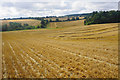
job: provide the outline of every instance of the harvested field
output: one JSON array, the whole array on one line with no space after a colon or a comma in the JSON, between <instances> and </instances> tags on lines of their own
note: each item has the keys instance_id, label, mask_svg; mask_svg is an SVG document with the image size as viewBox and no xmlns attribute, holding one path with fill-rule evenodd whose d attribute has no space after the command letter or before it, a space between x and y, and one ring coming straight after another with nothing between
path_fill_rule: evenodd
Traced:
<instances>
[{"instance_id":1,"label":"harvested field","mask_svg":"<svg viewBox=\"0 0 120 80\"><path fill-rule=\"evenodd\" d=\"M84 24L84 20L78 20L76 21L72 21L60 22L52 22L48 24L48 28L64 28L77 26L83 26Z\"/></svg>"},{"instance_id":2,"label":"harvested field","mask_svg":"<svg viewBox=\"0 0 120 80\"><path fill-rule=\"evenodd\" d=\"M108 24L100 24L85 26L81 25L79 26L77 25L73 27L62 28L58 29L46 29L19 31L3 32L2 34L3 38L2 47L3 52L2 56L3 62L2 60L3 70L3 78L118 78L118 24L116 23L112 23Z\"/></svg>"}]
</instances>

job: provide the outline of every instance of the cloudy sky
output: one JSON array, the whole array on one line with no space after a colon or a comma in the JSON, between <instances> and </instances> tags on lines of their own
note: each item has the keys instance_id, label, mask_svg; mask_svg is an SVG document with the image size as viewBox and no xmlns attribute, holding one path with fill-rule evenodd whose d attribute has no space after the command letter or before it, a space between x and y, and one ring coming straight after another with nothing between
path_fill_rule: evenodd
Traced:
<instances>
[{"instance_id":1,"label":"cloudy sky","mask_svg":"<svg viewBox=\"0 0 120 80\"><path fill-rule=\"evenodd\" d=\"M0 18L7 18L11 17L9 18L18 17L33 17L50 16L60 16L70 14L87 13L89 13L93 11L111 10L117 10L118 8L118 1L120 0L100 0L102 1L98 0L83 0L85 1L81 0L0 0Z\"/></svg>"}]
</instances>

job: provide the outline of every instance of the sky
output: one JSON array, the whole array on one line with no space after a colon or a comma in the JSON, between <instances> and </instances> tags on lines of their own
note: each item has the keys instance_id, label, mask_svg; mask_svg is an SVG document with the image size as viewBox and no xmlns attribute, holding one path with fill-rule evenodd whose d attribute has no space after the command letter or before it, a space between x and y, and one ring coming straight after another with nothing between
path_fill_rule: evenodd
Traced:
<instances>
[{"instance_id":1,"label":"sky","mask_svg":"<svg viewBox=\"0 0 120 80\"><path fill-rule=\"evenodd\" d=\"M118 8L118 4L119 0L0 0L0 19L6 18L10 18L25 17L35 17L52 16L62 16L70 14L76 14L89 13L95 11L100 11L117 10Z\"/></svg>"}]
</instances>

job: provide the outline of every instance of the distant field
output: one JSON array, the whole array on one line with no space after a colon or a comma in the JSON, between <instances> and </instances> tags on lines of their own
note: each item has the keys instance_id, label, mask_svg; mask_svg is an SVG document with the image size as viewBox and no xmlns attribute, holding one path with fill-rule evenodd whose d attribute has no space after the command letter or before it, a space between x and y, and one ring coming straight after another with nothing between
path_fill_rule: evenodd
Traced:
<instances>
[{"instance_id":1,"label":"distant field","mask_svg":"<svg viewBox=\"0 0 120 80\"><path fill-rule=\"evenodd\" d=\"M46 26L49 28L63 28L76 26L80 26L84 25L83 21L84 23L84 20L75 20L77 21L72 21L58 22L51 22ZM9 26L9 22L15 22L23 24L22 25L26 23L32 26L36 26L41 24L41 21L40 20L30 19L20 19L16 20L2 20L2 24L8 24ZM64 18L59 19L61 20L66 20L67 18L67 16L66 19ZM80 19L83 19L83 17L80 17ZM54 20L56 20L56 18L51 19ZM49 17L48 19L50 19ZM46 18L45 19L46 21Z\"/></svg>"},{"instance_id":2,"label":"distant field","mask_svg":"<svg viewBox=\"0 0 120 80\"><path fill-rule=\"evenodd\" d=\"M29 30L19 31L3 32L2 35L3 36L2 41L2 46L3 52L2 56L3 74L3 78L118 78L118 23L100 24L84 26L82 21L71 21L69 22L60 22L50 23L51 27L64 27L66 28L46 29Z\"/></svg>"},{"instance_id":3,"label":"distant field","mask_svg":"<svg viewBox=\"0 0 120 80\"><path fill-rule=\"evenodd\" d=\"M72 21L60 22L52 22L47 26L50 28L63 28L70 27L79 26L83 26L84 25L83 21L84 23L84 20L75 20L77 21Z\"/></svg>"},{"instance_id":4,"label":"distant field","mask_svg":"<svg viewBox=\"0 0 120 80\"><path fill-rule=\"evenodd\" d=\"M2 20L2 24L9 24L9 22L15 22L23 24L22 25L26 23L32 26L35 26L40 24L42 22L40 20L30 19L19 19L17 20Z\"/></svg>"},{"instance_id":5,"label":"distant field","mask_svg":"<svg viewBox=\"0 0 120 80\"><path fill-rule=\"evenodd\" d=\"M21 23L23 25L26 23L32 26L36 26L41 24L41 21L40 20L30 19L20 19L16 20L2 20L2 25L6 24L9 25L9 22L14 22ZM63 23L63 22L53 22L49 24L48 27L51 28L57 28L55 27L59 28L58 27L62 28L63 27L67 27L72 26L81 25L81 20L76 20L78 21L67 21ZM55 21L57 19L55 18L45 18L45 20L48 20L52 19L52 21ZM59 18L59 20L67 20L68 18L69 17L65 17L63 18ZM79 19L83 19L85 17L79 17ZM72 19L72 17L69 18ZM79 24L79 22L80 22L80 23ZM82 23L83 23L83 22L82 21Z\"/></svg>"}]
</instances>

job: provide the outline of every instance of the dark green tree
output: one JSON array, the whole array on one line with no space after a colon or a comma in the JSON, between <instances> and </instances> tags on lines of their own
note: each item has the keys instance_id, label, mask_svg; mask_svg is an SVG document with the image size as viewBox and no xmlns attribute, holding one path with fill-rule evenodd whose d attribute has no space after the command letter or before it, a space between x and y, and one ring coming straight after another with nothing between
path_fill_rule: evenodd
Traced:
<instances>
[{"instance_id":1,"label":"dark green tree","mask_svg":"<svg viewBox=\"0 0 120 80\"><path fill-rule=\"evenodd\" d=\"M30 26L28 24L24 24L24 26Z\"/></svg>"},{"instance_id":2,"label":"dark green tree","mask_svg":"<svg viewBox=\"0 0 120 80\"><path fill-rule=\"evenodd\" d=\"M59 19L57 17L56 22L59 22Z\"/></svg>"},{"instance_id":3,"label":"dark green tree","mask_svg":"<svg viewBox=\"0 0 120 80\"><path fill-rule=\"evenodd\" d=\"M46 20L46 24L50 23L48 22L50 21Z\"/></svg>"},{"instance_id":4,"label":"dark green tree","mask_svg":"<svg viewBox=\"0 0 120 80\"><path fill-rule=\"evenodd\" d=\"M52 22L52 19L50 19L50 22Z\"/></svg>"},{"instance_id":5,"label":"dark green tree","mask_svg":"<svg viewBox=\"0 0 120 80\"><path fill-rule=\"evenodd\" d=\"M7 24L4 24L2 27L2 31L7 31L8 30L7 27L8 27Z\"/></svg>"},{"instance_id":6,"label":"dark green tree","mask_svg":"<svg viewBox=\"0 0 120 80\"><path fill-rule=\"evenodd\" d=\"M46 28L46 23L44 19L42 19L41 22L41 28Z\"/></svg>"},{"instance_id":7,"label":"dark green tree","mask_svg":"<svg viewBox=\"0 0 120 80\"><path fill-rule=\"evenodd\" d=\"M70 21L70 18L68 17L67 21Z\"/></svg>"},{"instance_id":8,"label":"dark green tree","mask_svg":"<svg viewBox=\"0 0 120 80\"><path fill-rule=\"evenodd\" d=\"M72 20L75 20L75 17L72 17Z\"/></svg>"},{"instance_id":9,"label":"dark green tree","mask_svg":"<svg viewBox=\"0 0 120 80\"><path fill-rule=\"evenodd\" d=\"M79 17L76 17L76 20L79 20Z\"/></svg>"},{"instance_id":10,"label":"dark green tree","mask_svg":"<svg viewBox=\"0 0 120 80\"><path fill-rule=\"evenodd\" d=\"M41 28L38 24L37 28Z\"/></svg>"}]
</instances>

